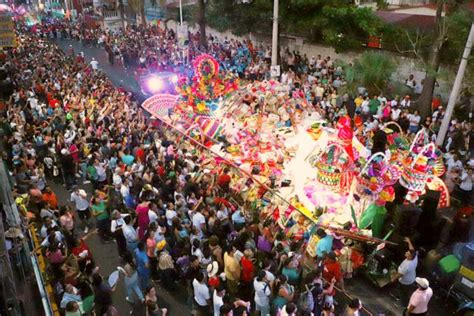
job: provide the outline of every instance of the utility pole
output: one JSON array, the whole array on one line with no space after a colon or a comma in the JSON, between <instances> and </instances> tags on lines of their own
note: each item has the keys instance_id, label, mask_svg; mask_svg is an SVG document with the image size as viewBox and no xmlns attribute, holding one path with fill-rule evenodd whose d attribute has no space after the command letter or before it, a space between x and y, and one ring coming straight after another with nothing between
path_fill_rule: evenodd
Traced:
<instances>
[{"instance_id":1,"label":"utility pole","mask_svg":"<svg viewBox=\"0 0 474 316\"><path fill-rule=\"evenodd\" d=\"M279 8L279 0L274 0L273 11L273 20L272 41L272 51L271 62L271 66L277 66L278 60L278 38Z\"/></svg>"},{"instance_id":2,"label":"utility pole","mask_svg":"<svg viewBox=\"0 0 474 316\"><path fill-rule=\"evenodd\" d=\"M436 143L438 146L442 146L444 142L448 129L451 118L454 108L456 102L461 88L462 82L471 50L474 39L474 21L471 25L471 27L463 54L458 71L450 96L447 107L437 138Z\"/></svg>"},{"instance_id":3,"label":"utility pole","mask_svg":"<svg viewBox=\"0 0 474 316\"><path fill-rule=\"evenodd\" d=\"M183 26L183 20L182 5L182 0L179 0L179 4L180 20L180 25Z\"/></svg>"}]
</instances>

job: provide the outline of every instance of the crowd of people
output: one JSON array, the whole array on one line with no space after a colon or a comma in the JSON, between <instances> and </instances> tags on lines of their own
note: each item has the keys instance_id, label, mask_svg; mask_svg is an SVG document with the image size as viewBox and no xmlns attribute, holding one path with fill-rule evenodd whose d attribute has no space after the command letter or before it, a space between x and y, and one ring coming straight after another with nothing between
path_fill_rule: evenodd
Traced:
<instances>
[{"instance_id":1,"label":"crowd of people","mask_svg":"<svg viewBox=\"0 0 474 316\"><path fill-rule=\"evenodd\" d=\"M41 240L40 248L49 263L48 271L62 312L70 316L94 312L98 315L118 315L112 296L113 290L97 266L87 242L90 235L97 233L104 244L114 239L123 266L119 269L125 281L128 302L145 306L147 315L166 315L169 311L158 304L155 280L171 290L184 285L193 299L193 310L198 315L248 315L256 311L261 315L334 315L336 288L344 292L344 278L352 274L341 265L340 252L343 244L328 231L318 229L317 257L313 257L305 251L305 239L288 238L271 218L255 216L236 201L238 193L229 188L229 169L209 170L200 167L205 154L145 115L128 92L113 86L94 61L86 63L83 54L62 50L49 39L60 33L69 38L103 46L112 64L119 55L124 67L190 70L189 63L203 48L198 49L199 34L192 34L186 53L180 50L174 31L157 28L130 27L122 32L87 30L80 24L59 23L35 28L35 32L20 31L18 47L7 51L0 63L15 86L0 119L5 149L4 154L14 177L18 205L21 212L37 230ZM366 132L376 129L381 122L395 121L407 132L414 134L423 127L435 135L445 111L439 103L431 116L423 119L410 108L410 96L389 100L382 95L366 96L361 94L352 100L338 94L338 88L351 78L351 72L335 65L331 58L301 56L297 53L286 51L282 82L304 92L315 107L321 109L329 119L337 115L341 107L363 118ZM472 197L472 123L456 121L452 124L446 148L448 169L446 180L448 187L465 202ZM246 80L269 78L269 49L254 48L251 42L221 41L211 37L207 51L217 57L226 70L233 71ZM407 255L393 280L412 291L417 284L417 291L404 297L403 306L412 315L426 314L432 293L428 280L416 277L417 253L408 239ZM69 191L72 207L59 203L57 195L47 183L58 177ZM363 307L360 299L352 298L342 312L346 315L358 315ZM92 190L86 190L83 184L92 185Z\"/></svg>"}]
</instances>

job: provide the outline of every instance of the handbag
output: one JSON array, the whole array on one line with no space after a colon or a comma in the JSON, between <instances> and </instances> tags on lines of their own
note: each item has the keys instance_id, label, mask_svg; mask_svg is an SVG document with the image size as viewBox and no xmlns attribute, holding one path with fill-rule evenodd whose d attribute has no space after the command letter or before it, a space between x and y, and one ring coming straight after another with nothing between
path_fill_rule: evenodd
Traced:
<instances>
[{"instance_id":1,"label":"handbag","mask_svg":"<svg viewBox=\"0 0 474 316\"><path fill-rule=\"evenodd\" d=\"M257 249L264 252L270 253L272 249L272 246L270 242L262 235L260 235L259 237L258 235L257 245Z\"/></svg>"}]
</instances>

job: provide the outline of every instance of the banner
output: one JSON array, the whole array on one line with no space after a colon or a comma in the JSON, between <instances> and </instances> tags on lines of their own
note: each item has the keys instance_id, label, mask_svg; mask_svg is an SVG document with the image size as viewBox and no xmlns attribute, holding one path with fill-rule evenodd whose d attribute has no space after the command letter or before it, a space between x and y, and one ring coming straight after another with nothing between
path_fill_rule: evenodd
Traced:
<instances>
[{"instance_id":1,"label":"banner","mask_svg":"<svg viewBox=\"0 0 474 316\"><path fill-rule=\"evenodd\" d=\"M12 20L12 18L8 15L4 13L0 13L0 48L9 47L15 47L16 45L16 39L14 23Z\"/></svg>"}]
</instances>

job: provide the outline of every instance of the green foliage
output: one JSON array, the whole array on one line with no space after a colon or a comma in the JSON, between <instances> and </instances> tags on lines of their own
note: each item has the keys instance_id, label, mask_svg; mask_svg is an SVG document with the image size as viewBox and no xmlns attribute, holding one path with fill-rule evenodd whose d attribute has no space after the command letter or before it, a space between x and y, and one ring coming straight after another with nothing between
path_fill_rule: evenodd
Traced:
<instances>
[{"instance_id":1,"label":"green foliage","mask_svg":"<svg viewBox=\"0 0 474 316\"><path fill-rule=\"evenodd\" d=\"M392 74L396 70L396 65L391 56L385 53L372 51L366 51L354 62L354 74L355 76L354 81L356 85L366 87L370 94L377 93L384 91Z\"/></svg>"},{"instance_id":2,"label":"green foliage","mask_svg":"<svg viewBox=\"0 0 474 316\"><path fill-rule=\"evenodd\" d=\"M280 32L304 37L311 41L320 42L331 45L340 51L360 48L366 42L369 35L378 35L384 24L367 8L357 8L346 0L280 0ZM268 0L255 0L248 4L238 4L233 0L212 0L209 5L207 15L207 20L210 26L220 31L225 31L229 30L238 35L245 34L251 32L262 33L267 35L271 34L273 2Z\"/></svg>"},{"instance_id":3,"label":"green foliage","mask_svg":"<svg viewBox=\"0 0 474 316\"><path fill-rule=\"evenodd\" d=\"M474 19L474 15L471 11L463 10L459 10L452 14L447 17L447 22L449 31L446 42L441 53L441 60L444 62L450 63L454 62L456 65L460 61L466 42L469 32L471 23Z\"/></svg>"},{"instance_id":4,"label":"green foliage","mask_svg":"<svg viewBox=\"0 0 474 316\"><path fill-rule=\"evenodd\" d=\"M210 26L219 31L231 31L237 35L241 35L246 34L260 30L271 30L272 2L264 0L255 0L250 4L238 4L233 0L214 0L209 2L206 18Z\"/></svg>"}]
</instances>

